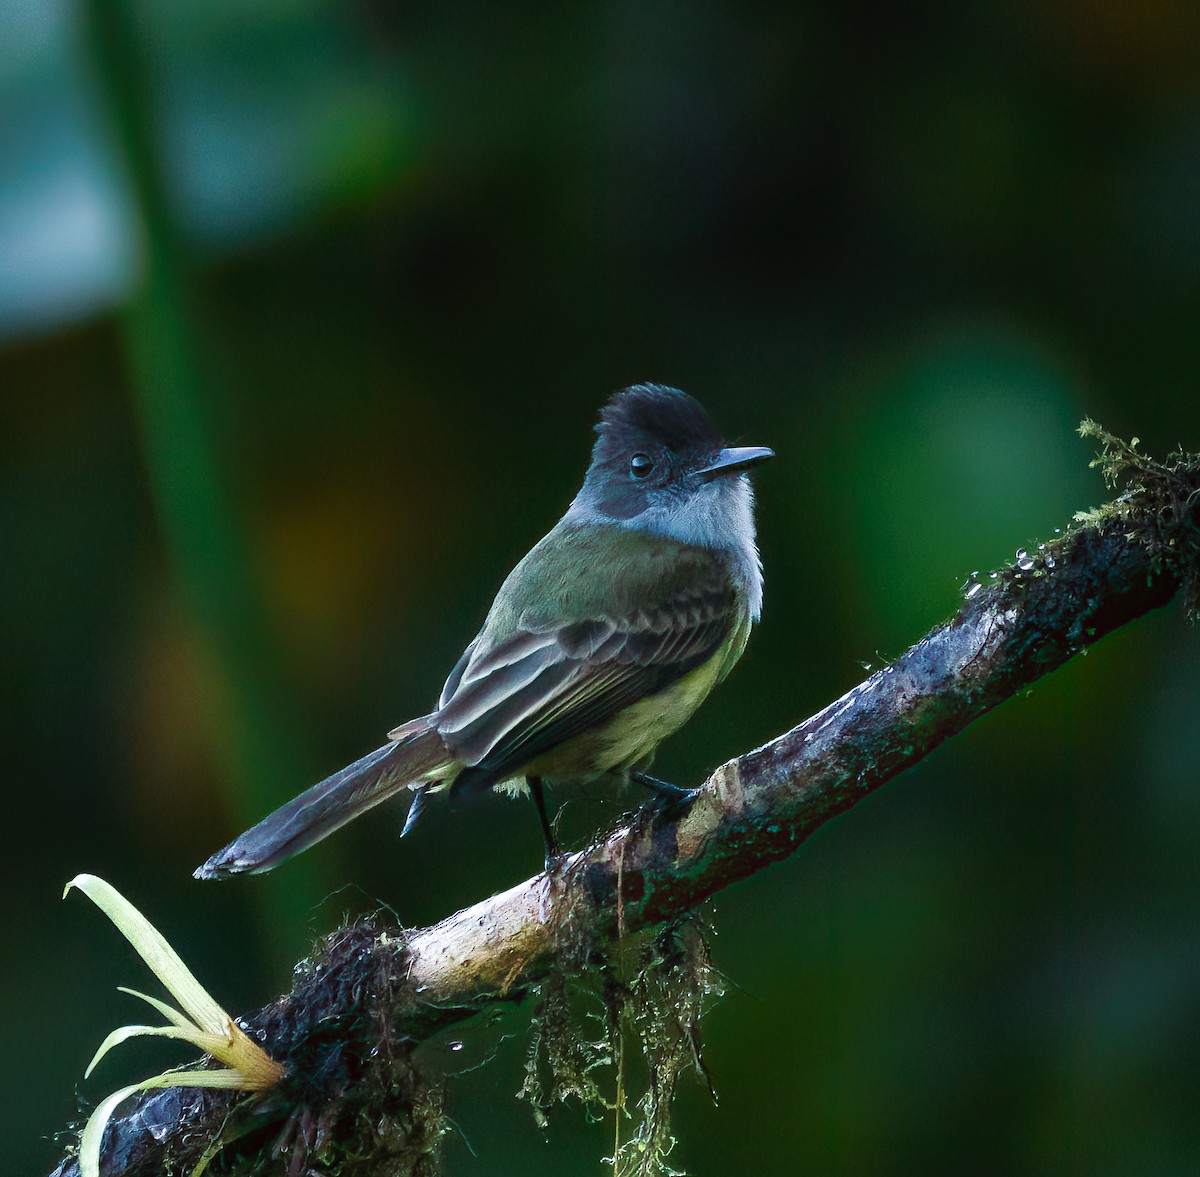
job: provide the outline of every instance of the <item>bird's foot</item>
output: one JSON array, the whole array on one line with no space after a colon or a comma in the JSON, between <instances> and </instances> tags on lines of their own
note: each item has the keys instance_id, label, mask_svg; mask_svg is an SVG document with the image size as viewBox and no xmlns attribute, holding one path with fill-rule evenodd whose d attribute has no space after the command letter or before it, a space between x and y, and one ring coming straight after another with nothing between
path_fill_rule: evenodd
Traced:
<instances>
[{"instance_id":1,"label":"bird's foot","mask_svg":"<svg viewBox=\"0 0 1200 1177\"><path fill-rule=\"evenodd\" d=\"M656 811L669 814L690 804L699 794L700 788L687 789L662 780L643 772L631 772L630 779L651 791L653 795L651 805Z\"/></svg>"}]
</instances>

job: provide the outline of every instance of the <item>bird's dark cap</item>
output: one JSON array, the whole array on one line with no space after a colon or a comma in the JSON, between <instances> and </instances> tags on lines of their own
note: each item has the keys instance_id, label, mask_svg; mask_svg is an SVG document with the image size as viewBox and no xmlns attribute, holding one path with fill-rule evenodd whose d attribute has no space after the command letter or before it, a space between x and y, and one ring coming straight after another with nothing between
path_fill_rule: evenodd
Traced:
<instances>
[{"instance_id":1,"label":"bird's dark cap","mask_svg":"<svg viewBox=\"0 0 1200 1177\"><path fill-rule=\"evenodd\" d=\"M721 449L724 440L703 407L696 399L679 389L657 384L638 384L626 388L614 394L602 409L599 423L596 428L602 439L606 434L648 437L676 452L701 452Z\"/></svg>"}]
</instances>

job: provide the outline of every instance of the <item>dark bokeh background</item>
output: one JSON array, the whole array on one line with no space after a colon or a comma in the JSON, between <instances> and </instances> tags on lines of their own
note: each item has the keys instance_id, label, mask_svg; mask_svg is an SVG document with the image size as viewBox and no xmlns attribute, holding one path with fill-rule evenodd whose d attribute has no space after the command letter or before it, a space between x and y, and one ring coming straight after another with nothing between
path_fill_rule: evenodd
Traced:
<instances>
[{"instance_id":1,"label":"dark bokeh background","mask_svg":"<svg viewBox=\"0 0 1200 1177\"><path fill-rule=\"evenodd\" d=\"M507 569L563 510L584 468L595 408L614 387L649 378L695 391L732 435L779 451L758 477L766 615L739 669L659 764L683 782L816 710L954 610L966 575L1000 565L1105 494L1073 429L1085 414L1157 451L1200 444L1200 14L1187 0L879 6L678 3L527 7L262 0L6 1L0 8L0 512L4 800L3 1134L6 1172L46 1171L77 1105L182 1057L163 1043L128 1049L82 1085L82 1069L105 1032L142 1014L115 986L154 984L95 910L58 892L81 869L101 874L145 908L230 1009L249 1010L284 988L311 935L378 897L421 924L529 874L541 855L532 813L496 798L456 816L440 809L403 845L390 808L267 878L200 886L189 871L249 821L427 707ZM685 1083L677 1161L695 1174L1194 1173L1199 1167L1200 641L1175 608L1132 627L973 729L815 838L796 858L719 897L716 960L736 987L706 1022L719 1108ZM598 1173L612 1133L571 1108L555 1115L544 1141L515 1096L524 1050L517 1018L495 1061L452 1087L448 1174ZM565 815L576 836L619 811L590 802ZM466 1033L468 1066L495 1047L496 1032Z\"/></svg>"}]
</instances>

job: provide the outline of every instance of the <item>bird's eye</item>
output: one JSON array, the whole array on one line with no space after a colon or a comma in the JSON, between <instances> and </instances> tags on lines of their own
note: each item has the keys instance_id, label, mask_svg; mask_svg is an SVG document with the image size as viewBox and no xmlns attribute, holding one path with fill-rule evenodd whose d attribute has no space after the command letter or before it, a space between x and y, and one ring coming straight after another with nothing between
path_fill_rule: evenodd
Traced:
<instances>
[{"instance_id":1,"label":"bird's eye","mask_svg":"<svg viewBox=\"0 0 1200 1177\"><path fill-rule=\"evenodd\" d=\"M630 464L630 472L633 477L641 479L646 477L654 470L654 462L647 454L638 452L631 457Z\"/></svg>"}]
</instances>

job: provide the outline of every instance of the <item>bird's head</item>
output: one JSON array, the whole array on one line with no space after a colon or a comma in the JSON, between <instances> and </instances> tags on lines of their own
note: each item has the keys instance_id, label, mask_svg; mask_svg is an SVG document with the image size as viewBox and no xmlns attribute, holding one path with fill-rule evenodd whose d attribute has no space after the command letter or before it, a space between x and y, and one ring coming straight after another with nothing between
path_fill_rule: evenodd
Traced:
<instances>
[{"instance_id":1,"label":"bird's head","mask_svg":"<svg viewBox=\"0 0 1200 1177\"><path fill-rule=\"evenodd\" d=\"M773 456L773 451L764 447L728 447L701 404L687 393L663 385L639 384L616 393L603 408L597 428L598 435L584 483L569 512L580 521L603 522L665 535L683 542L709 547L742 546L747 539L752 543L751 490L744 472Z\"/></svg>"}]
</instances>

